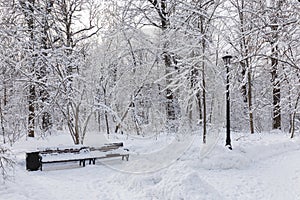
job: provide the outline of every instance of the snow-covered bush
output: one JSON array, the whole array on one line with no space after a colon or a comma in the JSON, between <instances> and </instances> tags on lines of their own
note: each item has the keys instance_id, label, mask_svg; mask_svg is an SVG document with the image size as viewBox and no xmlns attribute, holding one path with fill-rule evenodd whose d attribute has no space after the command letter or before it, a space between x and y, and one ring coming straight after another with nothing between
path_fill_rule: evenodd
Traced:
<instances>
[{"instance_id":1,"label":"snow-covered bush","mask_svg":"<svg viewBox=\"0 0 300 200\"><path fill-rule=\"evenodd\" d=\"M10 150L4 147L0 146L0 170L1 174L0 176L0 180L3 179L7 178L7 177L12 169L13 169L15 163L12 158L12 154L11 154Z\"/></svg>"}]
</instances>

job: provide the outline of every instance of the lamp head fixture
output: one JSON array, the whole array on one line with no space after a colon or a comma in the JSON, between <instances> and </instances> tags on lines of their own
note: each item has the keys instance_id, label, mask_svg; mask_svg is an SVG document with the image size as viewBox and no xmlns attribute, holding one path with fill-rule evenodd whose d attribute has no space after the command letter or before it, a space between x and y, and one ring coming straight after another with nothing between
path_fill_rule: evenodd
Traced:
<instances>
[{"instance_id":1,"label":"lamp head fixture","mask_svg":"<svg viewBox=\"0 0 300 200\"><path fill-rule=\"evenodd\" d=\"M226 65L230 64L231 60L233 56L229 55L231 54L225 53L227 54L222 57L222 58L225 64Z\"/></svg>"}]
</instances>

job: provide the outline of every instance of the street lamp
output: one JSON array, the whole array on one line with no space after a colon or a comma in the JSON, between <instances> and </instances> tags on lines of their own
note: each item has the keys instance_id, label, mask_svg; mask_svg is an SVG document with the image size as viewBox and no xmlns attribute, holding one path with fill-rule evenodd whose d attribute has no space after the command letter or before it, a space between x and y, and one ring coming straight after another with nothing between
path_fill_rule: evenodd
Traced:
<instances>
[{"instance_id":1,"label":"street lamp","mask_svg":"<svg viewBox=\"0 0 300 200\"><path fill-rule=\"evenodd\" d=\"M232 150L230 135L230 99L229 82L229 68L230 62L232 58L232 56L228 54L227 54L221 58L223 59L225 65L226 71L226 142L225 146Z\"/></svg>"}]
</instances>

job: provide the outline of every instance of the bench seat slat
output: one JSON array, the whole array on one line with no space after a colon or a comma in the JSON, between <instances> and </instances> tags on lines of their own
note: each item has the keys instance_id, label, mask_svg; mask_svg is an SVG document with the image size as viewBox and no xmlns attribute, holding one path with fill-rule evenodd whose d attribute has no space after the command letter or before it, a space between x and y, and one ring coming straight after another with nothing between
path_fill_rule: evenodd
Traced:
<instances>
[{"instance_id":1,"label":"bench seat slat","mask_svg":"<svg viewBox=\"0 0 300 200\"><path fill-rule=\"evenodd\" d=\"M118 157L129 156L129 154L105 154L107 155L99 156L94 156L78 158L68 159L64 159L58 160L60 159L52 160L47 160L45 161L41 160L41 163L51 163L68 162L81 161L85 160L96 159L101 159L113 157Z\"/></svg>"}]
</instances>

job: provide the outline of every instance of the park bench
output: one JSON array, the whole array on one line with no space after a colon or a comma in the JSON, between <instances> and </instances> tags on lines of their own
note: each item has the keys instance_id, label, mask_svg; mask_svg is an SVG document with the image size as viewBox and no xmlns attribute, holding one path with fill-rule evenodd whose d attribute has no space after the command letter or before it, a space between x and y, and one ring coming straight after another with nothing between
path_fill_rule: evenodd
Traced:
<instances>
[{"instance_id":1,"label":"park bench","mask_svg":"<svg viewBox=\"0 0 300 200\"><path fill-rule=\"evenodd\" d=\"M79 165L85 167L87 160L91 164L95 164L97 159L104 159L106 158L121 157L123 161L125 158L128 162L129 156L128 149L123 149L123 143L121 142L119 143L112 143L106 144L100 147L75 146L69 147L60 147L40 149L36 151L26 153L26 169L30 171L34 171L39 169L42 170L44 164L58 163L69 162L79 162Z\"/></svg>"}]
</instances>

